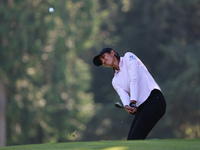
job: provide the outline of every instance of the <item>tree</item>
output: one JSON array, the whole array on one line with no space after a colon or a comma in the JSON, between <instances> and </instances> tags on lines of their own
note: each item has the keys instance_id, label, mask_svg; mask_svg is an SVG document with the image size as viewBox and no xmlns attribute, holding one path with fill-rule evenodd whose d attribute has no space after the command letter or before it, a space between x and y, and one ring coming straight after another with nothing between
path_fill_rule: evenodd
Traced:
<instances>
[{"instance_id":1,"label":"tree","mask_svg":"<svg viewBox=\"0 0 200 150\"><path fill-rule=\"evenodd\" d=\"M5 112L6 101L5 90L3 85L0 81L0 134L1 132L0 137L0 147L3 146L5 146L6 142L6 131L5 133L6 129L6 125Z\"/></svg>"},{"instance_id":2,"label":"tree","mask_svg":"<svg viewBox=\"0 0 200 150\"><path fill-rule=\"evenodd\" d=\"M98 27L93 15L96 11L96 2L92 1L46 1L39 0L35 1L28 0L26 1L0 1L0 15L2 23L0 30L0 58L1 62L0 71L3 83L6 87L8 101L6 110L7 124L7 145L34 143L49 142L66 141L81 138L80 132L75 133L77 137L73 138L69 135L77 130L80 131L85 129L85 124L89 121L93 114L93 104L92 93L87 92L90 86L90 80L89 68L82 58L77 55L83 53L92 45L92 39ZM54 6L54 13L48 13L49 6ZM87 118L84 117L87 113Z\"/></svg>"},{"instance_id":3,"label":"tree","mask_svg":"<svg viewBox=\"0 0 200 150\"><path fill-rule=\"evenodd\" d=\"M100 42L99 47L111 47L117 51L122 55L127 51L130 51L134 53L142 60L161 87L166 98L167 104L167 112L162 120L153 131L149 137L164 138L172 138L176 137L181 138L199 138L199 115L198 111L199 85L198 87L199 79L196 74L199 74L199 59L195 56L198 56L199 38L199 20L198 22L199 1L175 1L155 0L151 1L145 0L137 0L133 1L129 0L109 1L100 1L101 12L103 15L101 29L98 36ZM110 103L113 104L113 100L118 100L115 95L111 86L111 78L106 69L93 68L94 73L93 78L94 85L101 85L93 88L97 102L103 105L109 105L110 107L102 107L102 111L107 111L108 116L115 116L116 114ZM111 133L109 127L117 123L110 117L111 123L104 131L101 135ZM98 131L99 127L91 125L92 132ZM114 135L109 139L117 139L122 136ZM124 128L128 128L129 124L128 123L123 125ZM108 75L108 77L102 79L102 75ZM124 115L122 118L126 120L128 117ZM97 127L92 130L92 126ZM98 52L93 51L94 55ZM98 116L102 115L100 112ZM96 124L101 124L100 122Z\"/></svg>"}]
</instances>

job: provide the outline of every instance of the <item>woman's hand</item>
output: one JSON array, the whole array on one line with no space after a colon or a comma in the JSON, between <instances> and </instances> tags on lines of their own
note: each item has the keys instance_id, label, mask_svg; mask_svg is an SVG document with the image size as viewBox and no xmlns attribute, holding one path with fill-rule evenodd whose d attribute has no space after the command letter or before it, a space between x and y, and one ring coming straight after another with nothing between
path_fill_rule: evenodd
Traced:
<instances>
[{"instance_id":1,"label":"woman's hand","mask_svg":"<svg viewBox=\"0 0 200 150\"><path fill-rule=\"evenodd\" d=\"M137 112L137 108L135 108L127 105L126 104L125 109L129 114L135 114L133 113Z\"/></svg>"}]
</instances>

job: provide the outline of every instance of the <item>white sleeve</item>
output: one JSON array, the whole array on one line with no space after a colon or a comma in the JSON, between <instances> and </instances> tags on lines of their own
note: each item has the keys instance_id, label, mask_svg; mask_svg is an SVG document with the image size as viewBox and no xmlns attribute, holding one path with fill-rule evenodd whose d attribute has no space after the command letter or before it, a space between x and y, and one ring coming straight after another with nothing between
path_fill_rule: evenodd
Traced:
<instances>
[{"instance_id":1,"label":"white sleeve","mask_svg":"<svg viewBox=\"0 0 200 150\"><path fill-rule=\"evenodd\" d=\"M128 52L128 53L125 54L125 60L127 64L128 76L129 74L130 82L130 100L136 100L137 102L138 96L139 76L139 69L138 69L140 61L133 53Z\"/></svg>"},{"instance_id":2,"label":"white sleeve","mask_svg":"<svg viewBox=\"0 0 200 150\"><path fill-rule=\"evenodd\" d=\"M125 91L113 80L112 83L113 86L116 91L120 97L121 100L124 106L127 105L129 105L130 101L129 94Z\"/></svg>"}]
</instances>

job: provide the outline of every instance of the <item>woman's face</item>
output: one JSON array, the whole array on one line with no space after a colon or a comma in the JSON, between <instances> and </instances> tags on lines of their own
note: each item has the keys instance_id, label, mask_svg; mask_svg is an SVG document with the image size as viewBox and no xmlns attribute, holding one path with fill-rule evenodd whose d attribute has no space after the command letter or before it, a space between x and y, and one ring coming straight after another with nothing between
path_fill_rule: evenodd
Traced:
<instances>
[{"instance_id":1,"label":"woman's face","mask_svg":"<svg viewBox=\"0 0 200 150\"><path fill-rule=\"evenodd\" d=\"M107 53L107 52L99 56L99 60L101 61L103 66L112 67L113 62L114 58L112 54L113 53Z\"/></svg>"}]
</instances>

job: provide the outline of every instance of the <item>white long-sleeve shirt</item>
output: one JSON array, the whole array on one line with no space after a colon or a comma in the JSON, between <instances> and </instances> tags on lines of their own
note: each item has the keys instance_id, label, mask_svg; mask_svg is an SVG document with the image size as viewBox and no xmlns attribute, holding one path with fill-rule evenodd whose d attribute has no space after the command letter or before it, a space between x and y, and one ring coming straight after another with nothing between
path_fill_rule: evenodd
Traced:
<instances>
[{"instance_id":1,"label":"white long-sleeve shirt","mask_svg":"<svg viewBox=\"0 0 200 150\"><path fill-rule=\"evenodd\" d=\"M124 106L130 104L130 100L135 100L137 101L136 106L140 106L149 96L152 90L155 89L161 90L145 66L137 56L130 52L128 52L123 56L125 57L120 57L119 67L120 69L119 71L115 71L114 78L113 76L112 84L114 88L120 97L121 100Z\"/></svg>"}]
</instances>

